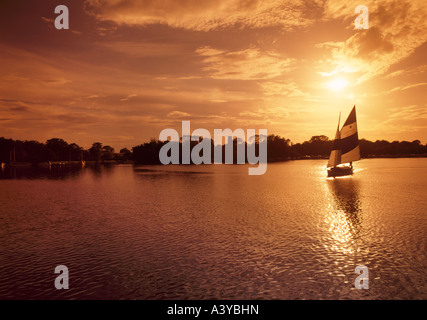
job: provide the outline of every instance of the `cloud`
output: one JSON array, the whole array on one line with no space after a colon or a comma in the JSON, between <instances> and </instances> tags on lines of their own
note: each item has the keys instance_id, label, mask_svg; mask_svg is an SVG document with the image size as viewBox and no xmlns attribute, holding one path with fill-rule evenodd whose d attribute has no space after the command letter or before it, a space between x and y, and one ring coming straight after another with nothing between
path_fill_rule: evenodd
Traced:
<instances>
[{"instance_id":1,"label":"cloud","mask_svg":"<svg viewBox=\"0 0 427 320\"><path fill-rule=\"evenodd\" d=\"M411 76L418 75L422 73L427 71L427 65L425 64L423 65L422 65L410 68L402 69L392 72L388 74L383 78L388 79L390 79L395 77L406 76L406 77Z\"/></svg>"},{"instance_id":2,"label":"cloud","mask_svg":"<svg viewBox=\"0 0 427 320\"><path fill-rule=\"evenodd\" d=\"M68 84L72 82L71 80L63 78L64 77L61 77L53 79L40 80L42 81L47 85L54 86L58 86Z\"/></svg>"},{"instance_id":3,"label":"cloud","mask_svg":"<svg viewBox=\"0 0 427 320\"><path fill-rule=\"evenodd\" d=\"M399 86L392 89L388 91L380 93L383 94L387 94L392 93L397 91L401 91L409 89L414 88L421 86L426 86L427 84L427 83L423 82L425 83L417 83L409 85L403 86Z\"/></svg>"},{"instance_id":4,"label":"cloud","mask_svg":"<svg viewBox=\"0 0 427 320\"><path fill-rule=\"evenodd\" d=\"M37 103L30 101L20 100L10 99L6 99L0 98L0 103L16 105L17 106L23 106L32 105L36 105Z\"/></svg>"},{"instance_id":5,"label":"cloud","mask_svg":"<svg viewBox=\"0 0 427 320\"><path fill-rule=\"evenodd\" d=\"M418 121L420 126L422 124L424 125L421 127L427 128L427 125L425 119L427 119L427 110L426 105L422 106L416 105L412 105L403 107L396 108L392 108L390 113L389 118L384 124L393 124L397 127L405 121L409 121L410 123L414 123L414 121Z\"/></svg>"},{"instance_id":6,"label":"cloud","mask_svg":"<svg viewBox=\"0 0 427 320\"><path fill-rule=\"evenodd\" d=\"M395 134L407 134L409 141L422 138L425 139L425 135L427 132L427 121L426 123L427 115L427 105L410 105L406 106L397 108L391 108L389 113L388 119L382 122L377 124L375 128L376 130L393 132ZM391 138L394 139L401 140L398 138Z\"/></svg>"},{"instance_id":7,"label":"cloud","mask_svg":"<svg viewBox=\"0 0 427 320\"><path fill-rule=\"evenodd\" d=\"M173 112L169 112L166 116L170 118L187 118L191 116L190 114L186 112L176 111L171 111Z\"/></svg>"},{"instance_id":8,"label":"cloud","mask_svg":"<svg viewBox=\"0 0 427 320\"><path fill-rule=\"evenodd\" d=\"M402 107L398 108L393 108L391 109L390 118L397 119L406 120L410 120L427 119L427 110L426 105L422 106L415 105L411 105L411 106Z\"/></svg>"},{"instance_id":9,"label":"cloud","mask_svg":"<svg viewBox=\"0 0 427 320\"><path fill-rule=\"evenodd\" d=\"M84 98L89 99L95 99L101 97L99 95L95 94L87 96Z\"/></svg>"},{"instance_id":10,"label":"cloud","mask_svg":"<svg viewBox=\"0 0 427 320\"><path fill-rule=\"evenodd\" d=\"M202 69L208 73L210 77L217 79L251 80L270 79L280 76L285 72L290 70L294 60L289 58L285 58L276 53L270 52L262 52L257 48L252 47L248 49L237 51L225 51L214 49L208 46L196 49L196 53L203 57L203 62L206 66Z\"/></svg>"},{"instance_id":11,"label":"cloud","mask_svg":"<svg viewBox=\"0 0 427 320\"><path fill-rule=\"evenodd\" d=\"M29 80L29 78L16 75L17 74L11 74L7 75L0 77L0 81L3 80L9 82L15 81L19 82L20 81L24 81Z\"/></svg>"},{"instance_id":12,"label":"cloud","mask_svg":"<svg viewBox=\"0 0 427 320\"><path fill-rule=\"evenodd\" d=\"M312 21L303 14L303 1L297 0L284 1L278 0L263 1L259 0L186 0L182 1L170 0L86 0L85 5L86 11L101 20L113 21L118 24L136 25L165 24L174 27L200 31L204 31L233 26L252 27L256 28L270 26L279 26L289 29L308 24Z\"/></svg>"},{"instance_id":13,"label":"cloud","mask_svg":"<svg viewBox=\"0 0 427 320\"><path fill-rule=\"evenodd\" d=\"M139 96L136 94L130 94L128 95L124 98L120 99L121 102L128 101L132 98Z\"/></svg>"},{"instance_id":14,"label":"cloud","mask_svg":"<svg viewBox=\"0 0 427 320\"><path fill-rule=\"evenodd\" d=\"M49 23L50 24L54 24L55 20L54 22L54 19L43 17L40 18L45 22Z\"/></svg>"},{"instance_id":15,"label":"cloud","mask_svg":"<svg viewBox=\"0 0 427 320\"><path fill-rule=\"evenodd\" d=\"M182 44L164 43L153 43L141 41L109 41L107 42L99 42L98 44L103 47L110 50L126 55L138 58L147 57L164 57L181 55L189 53Z\"/></svg>"},{"instance_id":16,"label":"cloud","mask_svg":"<svg viewBox=\"0 0 427 320\"><path fill-rule=\"evenodd\" d=\"M399 1L378 2L372 1L363 2L369 8L369 30L355 30L353 35L345 41L337 42L326 42L320 45L331 50L332 57L328 62L333 68L333 72L360 73L358 84L376 76L383 74L393 65L401 61L412 54L415 50L427 40L427 24L425 19L427 8L424 1ZM341 19L352 25L355 18L354 9L358 3L353 1L328 1L325 6L324 19Z\"/></svg>"},{"instance_id":17,"label":"cloud","mask_svg":"<svg viewBox=\"0 0 427 320\"><path fill-rule=\"evenodd\" d=\"M307 96L309 95L303 92L302 92L295 82L291 81L280 81L272 82L268 81L266 82L262 82L260 85L265 95L270 96L277 96L298 97L302 97Z\"/></svg>"},{"instance_id":18,"label":"cloud","mask_svg":"<svg viewBox=\"0 0 427 320\"><path fill-rule=\"evenodd\" d=\"M288 109L283 107L274 107L270 106L266 107L259 108L255 110L249 110L240 112L239 115L245 123L250 123L250 121L254 121L258 123L262 123L270 125L275 124L283 123L283 119L289 118L290 113Z\"/></svg>"},{"instance_id":19,"label":"cloud","mask_svg":"<svg viewBox=\"0 0 427 320\"><path fill-rule=\"evenodd\" d=\"M24 112L28 111L28 108L24 106L19 106L15 107L10 107L9 110L13 112Z\"/></svg>"},{"instance_id":20,"label":"cloud","mask_svg":"<svg viewBox=\"0 0 427 320\"><path fill-rule=\"evenodd\" d=\"M390 73L384 77L384 78L388 79L396 77L401 75L405 73L407 71L405 70L399 70L395 71L391 73Z\"/></svg>"}]
</instances>

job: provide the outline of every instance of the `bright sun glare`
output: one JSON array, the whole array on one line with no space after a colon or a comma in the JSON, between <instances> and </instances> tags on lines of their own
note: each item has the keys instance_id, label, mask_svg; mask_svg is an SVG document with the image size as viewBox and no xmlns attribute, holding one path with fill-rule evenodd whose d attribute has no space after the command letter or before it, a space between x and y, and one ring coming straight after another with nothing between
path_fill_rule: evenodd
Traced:
<instances>
[{"instance_id":1,"label":"bright sun glare","mask_svg":"<svg viewBox=\"0 0 427 320\"><path fill-rule=\"evenodd\" d=\"M339 91L343 89L348 86L348 82L345 80L341 78L338 78L333 80L328 83L328 87L332 90L337 91Z\"/></svg>"}]
</instances>

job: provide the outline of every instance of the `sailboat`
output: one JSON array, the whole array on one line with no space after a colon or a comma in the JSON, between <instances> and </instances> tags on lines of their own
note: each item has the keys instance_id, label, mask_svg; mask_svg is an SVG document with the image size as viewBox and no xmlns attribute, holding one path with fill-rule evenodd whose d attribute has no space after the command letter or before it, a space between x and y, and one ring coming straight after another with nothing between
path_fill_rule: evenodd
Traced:
<instances>
[{"instance_id":1,"label":"sailboat","mask_svg":"<svg viewBox=\"0 0 427 320\"><path fill-rule=\"evenodd\" d=\"M337 129L327 167L327 171L328 177L332 177L352 175L353 173L353 167L352 162L360 160L360 151L357 127L356 111L356 107L354 106L340 131L340 115Z\"/></svg>"}]
</instances>

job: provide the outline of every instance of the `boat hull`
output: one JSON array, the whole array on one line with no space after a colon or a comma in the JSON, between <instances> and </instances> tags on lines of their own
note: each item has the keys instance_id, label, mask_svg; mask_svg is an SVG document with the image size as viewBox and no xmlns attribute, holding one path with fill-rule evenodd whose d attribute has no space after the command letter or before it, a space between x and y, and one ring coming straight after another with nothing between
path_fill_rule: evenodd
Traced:
<instances>
[{"instance_id":1,"label":"boat hull","mask_svg":"<svg viewBox=\"0 0 427 320\"><path fill-rule=\"evenodd\" d=\"M352 175L353 173L353 168L351 167L345 166L347 167L333 167L327 170L328 177L334 177Z\"/></svg>"}]
</instances>

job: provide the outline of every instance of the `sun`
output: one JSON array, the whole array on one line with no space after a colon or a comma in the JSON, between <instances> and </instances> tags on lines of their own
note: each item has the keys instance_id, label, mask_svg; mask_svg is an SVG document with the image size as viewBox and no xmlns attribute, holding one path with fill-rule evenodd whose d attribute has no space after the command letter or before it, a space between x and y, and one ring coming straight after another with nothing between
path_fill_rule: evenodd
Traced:
<instances>
[{"instance_id":1,"label":"sun","mask_svg":"<svg viewBox=\"0 0 427 320\"><path fill-rule=\"evenodd\" d=\"M348 82L345 80L341 78L336 78L328 83L328 86L331 90L336 91L340 91L347 87L348 86Z\"/></svg>"}]
</instances>

